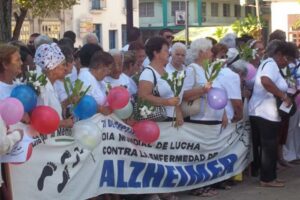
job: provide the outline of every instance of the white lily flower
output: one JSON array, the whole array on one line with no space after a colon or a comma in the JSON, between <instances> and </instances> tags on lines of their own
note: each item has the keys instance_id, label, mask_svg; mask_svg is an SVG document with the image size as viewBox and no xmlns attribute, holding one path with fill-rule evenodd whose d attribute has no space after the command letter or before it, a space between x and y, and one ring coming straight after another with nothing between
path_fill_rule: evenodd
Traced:
<instances>
[{"instance_id":1,"label":"white lily flower","mask_svg":"<svg viewBox=\"0 0 300 200\"><path fill-rule=\"evenodd\" d=\"M257 54L257 49L253 49L252 52L252 59L255 59Z\"/></svg>"},{"instance_id":2,"label":"white lily flower","mask_svg":"<svg viewBox=\"0 0 300 200\"><path fill-rule=\"evenodd\" d=\"M20 80L22 79L17 78L12 82L16 85L22 85L24 83Z\"/></svg>"}]
</instances>

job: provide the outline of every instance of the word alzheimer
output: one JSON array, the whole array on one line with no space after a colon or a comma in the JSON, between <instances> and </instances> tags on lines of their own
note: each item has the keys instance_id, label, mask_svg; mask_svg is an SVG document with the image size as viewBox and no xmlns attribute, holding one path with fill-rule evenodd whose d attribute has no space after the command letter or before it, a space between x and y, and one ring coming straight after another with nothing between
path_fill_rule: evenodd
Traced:
<instances>
[{"instance_id":1,"label":"word alzheimer","mask_svg":"<svg viewBox=\"0 0 300 200\"><path fill-rule=\"evenodd\" d=\"M170 187L180 187L194 185L220 177L233 172L235 163L237 160L237 155L233 154L228 155L228 156L205 163L190 165L176 165L174 162L174 166L170 165L164 165L156 163L148 163L132 161L127 165L124 160L118 160L115 162L112 160L104 160L100 180L99 186L102 187L106 185L107 187L128 188L138 188L161 187L169 188Z\"/></svg>"}]
</instances>

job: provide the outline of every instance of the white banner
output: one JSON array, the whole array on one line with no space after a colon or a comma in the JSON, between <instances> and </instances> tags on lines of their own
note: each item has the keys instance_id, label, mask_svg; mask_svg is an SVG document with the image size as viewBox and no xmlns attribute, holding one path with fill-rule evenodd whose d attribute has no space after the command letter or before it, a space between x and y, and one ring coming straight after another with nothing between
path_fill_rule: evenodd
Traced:
<instances>
[{"instance_id":1,"label":"white banner","mask_svg":"<svg viewBox=\"0 0 300 200\"><path fill-rule=\"evenodd\" d=\"M101 131L98 136L103 139L92 153L85 149L73 139L71 131L67 129L61 129L57 133L39 138L34 142L32 156L29 161L21 165L10 165L13 196L14 200L35 199L85 199L105 193L127 194L176 192L202 187L226 179L243 171L250 161L249 124L244 125L244 123L232 124L222 131L220 125L203 125L186 123L179 129L171 127L171 122L159 123L161 133L158 141L150 145L144 144L135 138L130 127L113 116L106 117L101 115L97 115L90 120L98 124Z\"/></svg>"}]
</instances>

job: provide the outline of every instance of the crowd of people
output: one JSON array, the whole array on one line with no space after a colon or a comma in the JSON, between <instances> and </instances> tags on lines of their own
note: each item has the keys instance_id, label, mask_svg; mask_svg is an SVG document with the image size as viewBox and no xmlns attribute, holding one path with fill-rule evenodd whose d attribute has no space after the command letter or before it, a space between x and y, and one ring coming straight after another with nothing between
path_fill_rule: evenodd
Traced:
<instances>
[{"instance_id":1,"label":"crowd of people","mask_svg":"<svg viewBox=\"0 0 300 200\"><path fill-rule=\"evenodd\" d=\"M105 52L99 44L98 38L93 34L85 35L82 48L75 48L76 36L74 32L70 31L65 32L63 39L54 40L45 35L41 35L37 33L30 35L28 45L16 40L0 46L0 100L9 97L15 85L15 80L24 78L26 73L30 70L34 70L39 74L45 74L48 83L41 89L38 99L38 105L46 105L55 109L60 117L60 127L71 128L74 124L74 119L67 108L79 98L75 96L68 96L64 86L64 79L69 78L73 84L77 79L81 80L85 88L89 88L87 94L93 97L99 106L97 112L103 115L111 115L112 109L107 105L106 97L110 88L125 85L133 99L140 98L149 102L153 105L165 106L167 116L165 121L176 121L176 126L180 126L186 123L213 125L221 124L224 128L230 123L235 123L249 117L252 131L252 139L253 161L250 167L252 176L259 176L260 185L264 187L284 187L284 180L278 180L276 172L279 164L290 168L291 164L284 159L284 144L295 137L288 135L290 129L292 135L299 126L299 117L281 119L278 108L277 100L281 101L286 108L293 104L294 93L289 93L292 86L296 91L296 86L291 79L297 80L300 76L298 47L293 43L286 41L284 32L277 30L270 35L267 44L250 36L246 35L239 37L233 34L228 34L218 42L211 37L195 39L189 46L179 42L173 42L173 31L168 29L161 30L158 36L152 37L143 42L138 28L133 28L128 35L129 43L120 50L115 49ZM225 109L216 110L210 107L205 99L211 88L221 88L226 91L228 99ZM24 133L20 130L9 132L4 128L0 132L0 153L3 154L10 151L14 144L20 141ZM165 73L172 74L176 71L185 73L184 82L180 93L177 97L168 83L163 77ZM125 196L105 194L103 199L140 198L155 200L164 199L170 200L179 199L175 194L158 194L137 196ZM215 188L230 189L227 181L191 191L191 195L202 196L213 196L218 194ZM221 60L223 64L217 77L212 81L207 80L204 66L207 61L212 62ZM200 104L198 112L192 115L184 116L181 104L185 101L193 101ZM245 46L253 51L249 59L244 58L242 51ZM255 67L256 75L249 78L249 64ZM30 123L29 114L25 112L22 123ZM135 119L126 119L124 123L133 124ZM294 150L287 146L285 152ZM300 159L296 156L287 161ZM298 110L295 116L300 115Z\"/></svg>"}]
</instances>

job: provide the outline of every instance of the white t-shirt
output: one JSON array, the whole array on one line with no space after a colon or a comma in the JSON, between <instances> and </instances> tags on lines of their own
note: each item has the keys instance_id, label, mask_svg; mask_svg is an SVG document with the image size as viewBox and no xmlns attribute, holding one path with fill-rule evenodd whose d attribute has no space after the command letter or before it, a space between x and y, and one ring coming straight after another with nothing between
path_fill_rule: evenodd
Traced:
<instances>
[{"instance_id":1,"label":"white t-shirt","mask_svg":"<svg viewBox=\"0 0 300 200\"><path fill-rule=\"evenodd\" d=\"M133 80L131 82L131 78L125 74L123 73L120 74L119 79L115 79L109 76L106 76L103 81L104 84L110 84L112 88L114 87L121 86L125 86L128 90L131 95L133 95L137 93L137 87Z\"/></svg>"},{"instance_id":2,"label":"white t-shirt","mask_svg":"<svg viewBox=\"0 0 300 200\"><path fill-rule=\"evenodd\" d=\"M204 121L222 121L222 117L224 112L223 110L215 110L208 105L206 94L201 97L200 105L200 109L199 113L195 115L190 117L191 120ZM206 78L205 77L205 72L203 68L197 64L193 63L187 67L186 72L186 77L184 83L184 91L189 90L193 88L195 81L195 77L196 79L197 85L202 86L204 86L207 82ZM217 88L221 88L221 84L216 81L214 81L212 86ZM196 76L195 74L194 72L196 72Z\"/></svg>"},{"instance_id":3,"label":"white t-shirt","mask_svg":"<svg viewBox=\"0 0 300 200\"><path fill-rule=\"evenodd\" d=\"M53 85L54 89L56 92L58 96L60 102L63 102L66 98L67 100L68 96L65 89L63 81L60 80L56 80L58 81L55 81Z\"/></svg>"},{"instance_id":4,"label":"white t-shirt","mask_svg":"<svg viewBox=\"0 0 300 200\"><path fill-rule=\"evenodd\" d=\"M100 84L96 79L91 73L89 70L89 68L81 68L78 77L83 83L85 88L87 88L90 86L91 86L87 94L88 95L93 96L96 101L98 105L105 105L106 101L106 97L105 90L102 90Z\"/></svg>"},{"instance_id":5,"label":"white t-shirt","mask_svg":"<svg viewBox=\"0 0 300 200\"><path fill-rule=\"evenodd\" d=\"M234 115L234 110L231 101L230 102L231 99L236 100L240 100L242 99L241 94L241 83L240 78L238 74L234 72L230 69L226 67L227 68L222 68L215 81L219 82L223 89L225 89L227 93L228 99L228 100L227 104L225 108L228 119L231 121Z\"/></svg>"},{"instance_id":6,"label":"white t-shirt","mask_svg":"<svg viewBox=\"0 0 300 200\"><path fill-rule=\"evenodd\" d=\"M10 97L12 91L16 85L12 84L8 84L0 81L0 100Z\"/></svg>"},{"instance_id":7,"label":"white t-shirt","mask_svg":"<svg viewBox=\"0 0 300 200\"><path fill-rule=\"evenodd\" d=\"M170 61L166 66L165 68L166 72L170 74L171 73L175 72L176 71L180 71L176 69L171 63ZM186 66L182 65L182 70L181 71L186 69Z\"/></svg>"},{"instance_id":8,"label":"white t-shirt","mask_svg":"<svg viewBox=\"0 0 300 200\"><path fill-rule=\"evenodd\" d=\"M62 107L57 93L53 86L48 78L47 79L47 83L44 87L40 87L40 94L38 97L37 105L43 105L48 106L56 110L61 119L63 119L62 116Z\"/></svg>"},{"instance_id":9,"label":"white t-shirt","mask_svg":"<svg viewBox=\"0 0 300 200\"><path fill-rule=\"evenodd\" d=\"M77 70L75 66L73 66L71 73L66 76L67 77L69 77L71 81L72 84L74 84L78 77L77 73L78 75Z\"/></svg>"},{"instance_id":10,"label":"white t-shirt","mask_svg":"<svg viewBox=\"0 0 300 200\"><path fill-rule=\"evenodd\" d=\"M288 88L288 86L285 80L281 75L279 71L279 68L276 63L272 58L268 58L260 65L258 69L254 85L253 92L252 96L249 102L249 116L256 116L261 117L268 120L277 122L281 120L278 114L276 104L276 100L274 96L264 88L261 82L261 77L267 77L271 79L271 80L281 91L286 92Z\"/></svg>"},{"instance_id":11,"label":"white t-shirt","mask_svg":"<svg viewBox=\"0 0 300 200\"><path fill-rule=\"evenodd\" d=\"M161 75L152 67L149 65L148 67L152 69L153 71L152 73L152 71L149 69L145 68L141 74L139 80L140 81L148 81L154 84L154 79L153 72L155 72L154 73L156 77L157 83L157 85L156 85L161 98L167 99L175 96L169 85L164 79L161 79ZM169 117L173 117L175 106L165 106L168 118Z\"/></svg>"}]
</instances>

